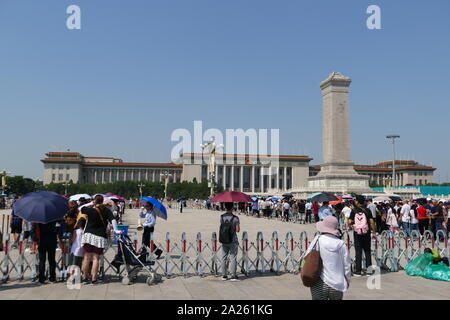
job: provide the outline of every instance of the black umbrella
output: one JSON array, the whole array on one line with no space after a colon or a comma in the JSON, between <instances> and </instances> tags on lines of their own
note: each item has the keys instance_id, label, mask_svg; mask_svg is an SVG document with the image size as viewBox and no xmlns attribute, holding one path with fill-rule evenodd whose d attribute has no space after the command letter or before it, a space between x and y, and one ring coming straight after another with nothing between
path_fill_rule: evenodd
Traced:
<instances>
[{"instance_id":1,"label":"black umbrella","mask_svg":"<svg viewBox=\"0 0 450 320\"><path fill-rule=\"evenodd\" d=\"M393 201L402 201L402 198L397 196L389 196L389 198Z\"/></svg>"},{"instance_id":2,"label":"black umbrella","mask_svg":"<svg viewBox=\"0 0 450 320\"><path fill-rule=\"evenodd\" d=\"M32 222L45 224L51 222L62 220L65 214L69 209L68 200L56 193L47 191L38 191L36 192L28 193L15 203L14 208L14 214L29 222Z\"/></svg>"},{"instance_id":3,"label":"black umbrella","mask_svg":"<svg viewBox=\"0 0 450 320\"><path fill-rule=\"evenodd\" d=\"M291 193L286 193L282 195L282 196L286 198L291 198L295 196Z\"/></svg>"},{"instance_id":4,"label":"black umbrella","mask_svg":"<svg viewBox=\"0 0 450 320\"><path fill-rule=\"evenodd\" d=\"M323 192L310 198L309 200L313 202L326 202L335 201L339 200L334 194L326 192Z\"/></svg>"}]
</instances>

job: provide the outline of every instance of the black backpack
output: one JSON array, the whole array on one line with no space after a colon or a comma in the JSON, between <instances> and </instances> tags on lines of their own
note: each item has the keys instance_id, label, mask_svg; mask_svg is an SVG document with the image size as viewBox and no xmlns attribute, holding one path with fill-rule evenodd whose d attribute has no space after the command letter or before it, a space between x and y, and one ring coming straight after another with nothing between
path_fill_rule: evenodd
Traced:
<instances>
[{"instance_id":1,"label":"black backpack","mask_svg":"<svg viewBox=\"0 0 450 320\"><path fill-rule=\"evenodd\" d=\"M224 244L228 244L232 243L235 232L234 227L232 222L235 217L233 214L233 217L229 220L224 220L222 216L221 221L219 233L219 242Z\"/></svg>"}]
</instances>

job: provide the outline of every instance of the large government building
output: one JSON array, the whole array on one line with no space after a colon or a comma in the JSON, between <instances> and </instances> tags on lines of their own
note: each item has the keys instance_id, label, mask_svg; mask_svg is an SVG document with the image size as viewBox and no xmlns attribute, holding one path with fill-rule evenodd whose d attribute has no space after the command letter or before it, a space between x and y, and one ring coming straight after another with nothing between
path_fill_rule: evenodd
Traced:
<instances>
[{"instance_id":1,"label":"large government building","mask_svg":"<svg viewBox=\"0 0 450 320\"><path fill-rule=\"evenodd\" d=\"M136 163L128 162L112 157L88 157L76 152L49 152L42 161L44 165L44 184L68 182L79 183L107 183L119 181L162 181L164 174L169 174L169 182L194 181L204 181L209 179L208 155L196 154L183 154L178 163ZM320 170L320 166L309 164L313 159L307 156L280 155L278 159L278 168L270 167L265 157L248 155L226 155L218 154L216 159L215 178L216 183L221 184L225 190L233 190L251 193L273 193L299 189L306 187L308 177L315 176ZM423 185L433 182L433 172L437 169L411 161L404 161L396 160L396 170L397 180L400 185ZM392 175L392 160L372 165L355 165L354 169L360 174L367 175L371 185L384 186L390 186ZM267 168L270 174L263 174L263 168Z\"/></svg>"}]
</instances>

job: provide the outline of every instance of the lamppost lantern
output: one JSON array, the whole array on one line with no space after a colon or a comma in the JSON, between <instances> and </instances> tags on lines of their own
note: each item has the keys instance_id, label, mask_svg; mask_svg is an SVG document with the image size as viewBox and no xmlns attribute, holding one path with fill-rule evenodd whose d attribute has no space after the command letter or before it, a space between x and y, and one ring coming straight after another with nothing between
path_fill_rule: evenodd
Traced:
<instances>
[{"instance_id":1,"label":"lamppost lantern","mask_svg":"<svg viewBox=\"0 0 450 320\"><path fill-rule=\"evenodd\" d=\"M172 174L167 171L162 171L164 172L160 174L161 178L164 178L165 181L164 186L165 186L164 191L164 197L166 200L167 196L167 190L169 178L172 177Z\"/></svg>"},{"instance_id":2,"label":"lamppost lantern","mask_svg":"<svg viewBox=\"0 0 450 320\"><path fill-rule=\"evenodd\" d=\"M392 170L392 187L396 187L397 183L396 184L395 166L395 156L396 158L395 151L395 139L401 138L400 137L400 135L387 135L386 138L392 140L393 149L393 153Z\"/></svg>"},{"instance_id":3,"label":"lamppost lantern","mask_svg":"<svg viewBox=\"0 0 450 320\"><path fill-rule=\"evenodd\" d=\"M208 183L210 188L210 195L213 196L214 192L214 184L216 176L216 163L215 159L217 150L220 149L225 148L223 144L216 145L214 139L211 139L208 143L200 145L203 150L209 147L208 153L209 155L209 166L208 170L209 174L209 179Z\"/></svg>"}]
</instances>

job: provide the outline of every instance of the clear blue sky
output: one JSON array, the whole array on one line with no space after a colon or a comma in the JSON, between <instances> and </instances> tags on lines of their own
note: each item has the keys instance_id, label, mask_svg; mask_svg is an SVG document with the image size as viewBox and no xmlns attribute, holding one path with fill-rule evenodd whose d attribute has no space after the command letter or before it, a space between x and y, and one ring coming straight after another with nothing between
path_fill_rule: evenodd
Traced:
<instances>
[{"instance_id":1,"label":"clear blue sky","mask_svg":"<svg viewBox=\"0 0 450 320\"><path fill-rule=\"evenodd\" d=\"M450 1L318 0L190 0L101 0L0 0L0 102L2 137L0 166L20 176L43 177L42 160L46 152L70 150L93 156L116 156L128 161L168 161L173 144L170 140L171 132L177 128L193 129L193 120L203 120L205 128L281 128L281 154L309 154L320 164L322 157L321 135L322 105L319 83L333 71L339 71L353 79L350 98L352 153L356 163L372 163L391 158L391 146L384 136L392 132L402 135L397 145L399 158L417 160L438 167L435 179L450 180L449 118L450 96ZM66 28L66 8L72 4L80 5L82 12L82 30L72 32ZM366 26L366 8L373 3L382 9L382 30L368 30Z\"/></svg>"}]
</instances>

